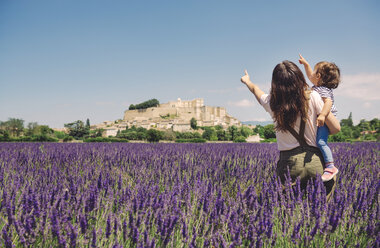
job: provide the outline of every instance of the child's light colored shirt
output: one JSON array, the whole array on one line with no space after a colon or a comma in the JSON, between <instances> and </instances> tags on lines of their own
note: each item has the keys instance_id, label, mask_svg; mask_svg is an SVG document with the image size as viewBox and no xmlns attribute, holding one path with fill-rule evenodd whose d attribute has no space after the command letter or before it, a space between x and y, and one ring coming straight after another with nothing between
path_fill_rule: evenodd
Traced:
<instances>
[{"instance_id":1,"label":"child's light colored shirt","mask_svg":"<svg viewBox=\"0 0 380 248\"><path fill-rule=\"evenodd\" d=\"M334 97L332 89L326 88L328 87L320 86L313 86L312 89L318 93L323 98L327 98L331 99L332 102L331 113L335 114L333 115L335 116L337 115L337 111L336 107L334 103Z\"/></svg>"}]
</instances>

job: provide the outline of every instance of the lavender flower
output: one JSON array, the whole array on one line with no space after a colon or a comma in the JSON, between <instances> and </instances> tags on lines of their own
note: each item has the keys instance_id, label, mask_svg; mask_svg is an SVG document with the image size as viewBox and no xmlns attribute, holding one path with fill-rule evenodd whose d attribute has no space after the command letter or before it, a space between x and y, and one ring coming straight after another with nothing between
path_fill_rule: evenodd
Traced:
<instances>
[{"instance_id":1,"label":"lavender flower","mask_svg":"<svg viewBox=\"0 0 380 248\"><path fill-rule=\"evenodd\" d=\"M2 231L2 235L4 242L5 247L8 248L12 248L13 246L12 241L10 237L8 235L6 228L4 227Z\"/></svg>"},{"instance_id":2,"label":"lavender flower","mask_svg":"<svg viewBox=\"0 0 380 248\"><path fill-rule=\"evenodd\" d=\"M111 225L110 216L108 216L106 226L106 234L105 232L106 238L109 238L111 231Z\"/></svg>"}]
</instances>

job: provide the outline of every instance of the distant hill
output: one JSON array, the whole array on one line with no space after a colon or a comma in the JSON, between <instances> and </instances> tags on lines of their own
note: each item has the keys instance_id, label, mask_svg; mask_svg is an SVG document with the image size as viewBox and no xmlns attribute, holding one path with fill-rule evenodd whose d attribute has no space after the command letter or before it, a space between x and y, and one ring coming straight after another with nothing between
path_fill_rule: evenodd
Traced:
<instances>
[{"instance_id":1,"label":"distant hill","mask_svg":"<svg viewBox=\"0 0 380 248\"><path fill-rule=\"evenodd\" d=\"M242 121L241 123L245 125L258 125L265 126L269 124L273 124L273 122L271 121Z\"/></svg>"}]
</instances>

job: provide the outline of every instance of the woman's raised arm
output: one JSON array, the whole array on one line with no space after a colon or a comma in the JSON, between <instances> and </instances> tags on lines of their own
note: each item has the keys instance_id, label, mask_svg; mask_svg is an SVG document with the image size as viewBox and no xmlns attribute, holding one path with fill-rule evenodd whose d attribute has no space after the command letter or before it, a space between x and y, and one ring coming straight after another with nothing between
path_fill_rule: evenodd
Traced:
<instances>
[{"instance_id":1,"label":"woman's raised arm","mask_svg":"<svg viewBox=\"0 0 380 248\"><path fill-rule=\"evenodd\" d=\"M251 82L249 75L246 69L245 71L245 75L241 78L241 82L244 83L255 96L258 102L260 103L260 99L263 94L265 94L259 87Z\"/></svg>"},{"instance_id":2,"label":"woman's raised arm","mask_svg":"<svg viewBox=\"0 0 380 248\"><path fill-rule=\"evenodd\" d=\"M334 134L338 133L341 129L340 123L339 122L337 118L330 112L326 118L325 122L329 129L330 133L330 134Z\"/></svg>"}]
</instances>

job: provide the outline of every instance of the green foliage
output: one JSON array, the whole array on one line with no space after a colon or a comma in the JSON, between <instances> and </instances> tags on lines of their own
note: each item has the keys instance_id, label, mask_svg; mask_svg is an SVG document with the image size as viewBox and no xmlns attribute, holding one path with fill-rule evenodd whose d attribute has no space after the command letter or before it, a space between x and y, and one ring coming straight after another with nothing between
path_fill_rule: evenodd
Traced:
<instances>
[{"instance_id":1,"label":"green foliage","mask_svg":"<svg viewBox=\"0 0 380 248\"><path fill-rule=\"evenodd\" d=\"M334 135L329 135L328 138L328 142L343 142L348 138L341 132L338 133Z\"/></svg>"},{"instance_id":2,"label":"green foliage","mask_svg":"<svg viewBox=\"0 0 380 248\"><path fill-rule=\"evenodd\" d=\"M191 128L195 130L197 129L197 120L193 117L192 119L191 117L190 124Z\"/></svg>"},{"instance_id":3,"label":"green foliage","mask_svg":"<svg viewBox=\"0 0 380 248\"><path fill-rule=\"evenodd\" d=\"M45 125L39 125L38 128L39 134L44 135L50 135L54 134L54 130L52 130L49 126Z\"/></svg>"},{"instance_id":4,"label":"green foliage","mask_svg":"<svg viewBox=\"0 0 380 248\"><path fill-rule=\"evenodd\" d=\"M124 139L114 138L98 137L94 138L90 138L84 139L84 142L128 142L128 140Z\"/></svg>"},{"instance_id":5,"label":"green foliage","mask_svg":"<svg viewBox=\"0 0 380 248\"><path fill-rule=\"evenodd\" d=\"M59 141L57 138L49 136L39 134L37 135L29 136L11 137L7 139L9 140L5 140L3 141L14 142L57 142Z\"/></svg>"},{"instance_id":6,"label":"green foliage","mask_svg":"<svg viewBox=\"0 0 380 248\"><path fill-rule=\"evenodd\" d=\"M8 141L10 137L9 132L6 130L4 130L0 129L0 141Z\"/></svg>"},{"instance_id":7,"label":"green foliage","mask_svg":"<svg viewBox=\"0 0 380 248\"><path fill-rule=\"evenodd\" d=\"M263 130L263 134L265 139L271 139L276 138L276 132L275 134L274 124L270 124L266 125L263 129L265 130Z\"/></svg>"},{"instance_id":8,"label":"green foliage","mask_svg":"<svg viewBox=\"0 0 380 248\"><path fill-rule=\"evenodd\" d=\"M101 129L90 130L89 133L89 138L103 137L102 136L102 135L104 131L105 130L101 128Z\"/></svg>"},{"instance_id":9,"label":"green foliage","mask_svg":"<svg viewBox=\"0 0 380 248\"><path fill-rule=\"evenodd\" d=\"M233 141L235 143L245 143L246 141L246 137L242 136L240 136L236 137Z\"/></svg>"},{"instance_id":10,"label":"green foliage","mask_svg":"<svg viewBox=\"0 0 380 248\"><path fill-rule=\"evenodd\" d=\"M206 127L202 135L202 138L208 140L213 141L217 141L218 139L217 134L214 128L212 127Z\"/></svg>"},{"instance_id":11,"label":"green foliage","mask_svg":"<svg viewBox=\"0 0 380 248\"><path fill-rule=\"evenodd\" d=\"M341 127L353 127L352 112L350 112L349 117L346 119L342 119L340 122Z\"/></svg>"},{"instance_id":12,"label":"green foliage","mask_svg":"<svg viewBox=\"0 0 380 248\"><path fill-rule=\"evenodd\" d=\"M32 136L32 140L30 141L37 142L58 142L58 139L54 137L49 136L42 134L38 135L36 135Z\"/></svg>"},{"instance_id":13,"label":"green foliage","mask_svg":"<svg viewBox=\"0 0 380 248\"><path fill-rule=\"evenodd\" d=\"M89 130L90 128L90 122L88 118L87 118L85 127Z\"/></svg>"},{"instance_id":14,"label":"green foliage","mask_svg":"<svg viewBox=\"0 0 380 248\"><path fill-rule=\"evenodd\" d=\"M24 133L26 136L30 136L34 135L38 133L38 123L36 122L29 122L27 126L26 132Z\"/></svg>"},{"instance_id":15,"label":"green foliage","mask_svg":"<svg viewBox=\"0 0 380 248\"><path fill-rule=\"evenodd\" d=\"M195 138L191 139L176 139L175 142L178 143L205 143L206 141L206 139L200 138Z\"/></svg>"},{"instance_id":16,"label":"green foliage","mask_svg":"<svg viewBox=\"0 0 380 248\"><path fill-rule=\"evenodd\" d=\"M24 120L15 118L9 118L8 121L2 122L0 122L0 129L8 131L8 134L13 137L18 137L23 133L24 129Z\"/></svg>"},{"instance_id":17,"label":"green foliage","mask_svg":"<svg viewBox=\"0 0 380 248\"><path fill-rule=\"evenodd\" d=\"M379 119L375 118L369 121L363 120L365 119L360 120L358 125L354 126L352 122L352 112L347 119L342 119L340 123L341 125L341 131L334 135L330 135L328 141L331 142L341 142L364 141L375 141L379 139L380 121Z\"/></svg>"},{"instance_id":18,"label":"green foliage","mask_svg":"<svg viewBox=\"0 0 380 248\"><path fill-rule=\"evenodd\" d=\"M254 133L259 134L259 135L261 138L265 138L264 135L264 127L260 125L258 125L254 128L253 132L254 130Z\"/></svg>"},{"instance_id":19,"label":"green foliage","mask_svg":"<svg viewBox=\"0 0 380 248\"><path fill-rule=\"evenodd\" d=\"M74 138L71 136L66 136L63 138L63 142L69 142L73 140Z\"/></svg>"},{"instance_id":20,"label":"green foliage","mask_svg":"<svg viewBox=\"0 0 380 248\"><path fill-rule=\"evenodd\" d=\"M165 115L161 115L159 116L163 119L173 119L178 116L174 114L169 114L169 113Z\"/></svg>"},{"instance_id":21,"label":"green foliage","mask_svg":"<svg viewBox=\"0 0 380 248\"><path fill-rule=\"evenodd\" d=\"M155 107L159 105L159 101L156 99L151 99L149 100L139 104L133 105L132 103L129 107L129 110L142 109L146 109L151 107Z\"/></svg>"},{"instance_id":22,"label":"green foliage","mask_svg":"<svg viewBox=\"0 0 380 248\"><path fill-rule=\"evenodd\" d=\"M178 139L191 139L202 138L202 135L200 133L196 132L175 132L177 140Z\"/></svg>"},{"instance_id":23,"label":"green foliage","mask_svg":"<svg viewBox=\"0 0 380 248\"><path fill-rule=\"evenodd\" d=\"M44 141L46 140L45 138L41 138L40 136L44 136L55 137L59 139L63 138L63 136L67 134L62 133L64 132L57 133L47 125L38 125L38 123L36 122L30 122L25 130L24 135L28 137L32 137L32 139L30 140L37 139L44 139Z\"/></svg>"},{"instance_id":24,"label":"green foliage","mask_svg":"<svg viewBox=\"0 0 380 248\"><path fill-rule=\"evenodd\" d=\"M225 130L221 129L222 130L217 130L216 133L217 137L219 141L228 141L229 139L228 133Z\"/></svg>"},{"instance_id":25,"label":"green foliage","mask_svg":"<svg viewBox=\"0 0 380 248\"><path fill-rule=\"evenodd\" d=\"M233 140L237 137L241 135L237 127L235 126L230 126L229 128L228 126L228 131L230 135L231 138L229 139Z\"/></svg>"},{"instance_id":26,"label":"green foliage","mask_svg":"<svg viewBox=\"0 0 380 248\"><path fill-rule=\"evenodd\" d=\"M69 135L75 138L76 139L80 139L84 137L89 135L89 129L84 125L83 121L79 120L76 121L71 123L64 124L64 125L69 131Z\"/></svg>"},{"instance_id":27,"label":"green foliage","mask_svg":"<svg viewBox=\"0 0 380 248\"><path fill-rule=\"evenodd\" d=\"M253 130L250 128L245 126L241 126L240 130L241 136L245 137L246 138L250 136L251 135L253 135Z\"/></svg>"},{"instance_id":28,"label":"green foliage","mask_svg":"<svg viewBox=\"0 0 380 248\"><path fill-rule=\"evenodd\" d=\"M223 130L223 129L222 125L217 125L215 126L214 127L214 128L216 131Z\"/></svg>"},{"instance_id":29,"label":"green foliage","mask_svg":"<svg viewBox=\"0 0 380 248\"><path fill-rule=\"evenodd\" d=\"M160 139L162 139L162 134L159 130L153 129L149 129L147 132L147 140L150 142L159 142Z\"/></svg>"},{"instance_id":30,"label":"green foliage","mask_svg":"<svg viewBox=\"0 0 380 248\"><path fill-rule=\"evenodd\" d=\"M128 128L128 127L124 130L120 132L116 135L117 138L131 140L146 140L147 138L147 134L148 130L146 128L140 127L136 128L135 126L130 127L132 128Z\"/></svg>"},{"instance_id":31,"label":"green foliage","mask_svg":"<svg viewBox=\"0 0 380 248\"><path fill-rule=\"evenodd\" d=\"M137 132L135 131L123 132L123 131L115 136L118 138L123 139L134 140L138 140Z\"/></svg>"},{"instance_id":32,"label":"green foliage","mask_svg":"<svg viewBox=\"0 0 380 248\"><path fill-rule=\"evenodd\" d=\"M54 131L50 127L46 125L40 125L36 122L32 122L28 123L27 128L24 128L24 121L21 119L9 118L9 120L5 122L0 122L0 141L19 142L57 142L58 140L54 135Z\"/></svg>"},{"instance_id":33,"label":"green foliage","mask_svg":"<svg viewBox=\"0 0 380 248\"><path fill-rule=\"evenodd\" d=\"M172 141L176 140L176 133L174 131L170 130L166 130L162 132L162 140L167 140Z\"/></svg>"}]
</instances>

